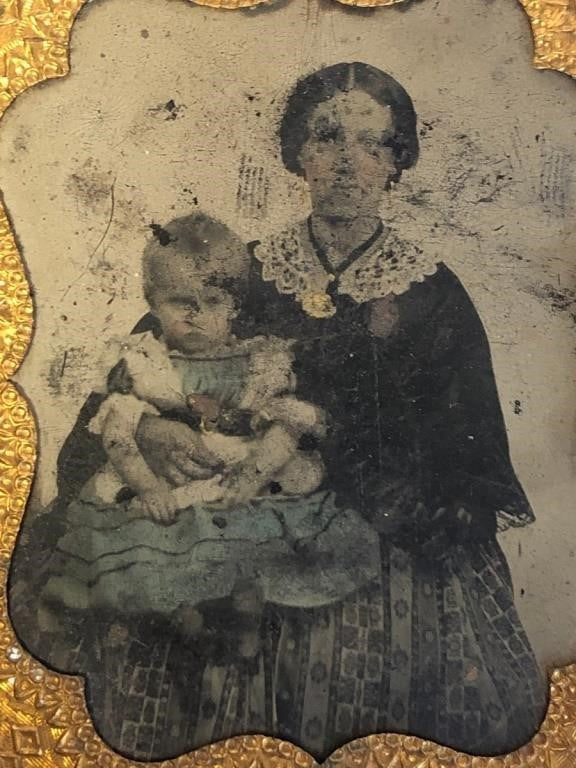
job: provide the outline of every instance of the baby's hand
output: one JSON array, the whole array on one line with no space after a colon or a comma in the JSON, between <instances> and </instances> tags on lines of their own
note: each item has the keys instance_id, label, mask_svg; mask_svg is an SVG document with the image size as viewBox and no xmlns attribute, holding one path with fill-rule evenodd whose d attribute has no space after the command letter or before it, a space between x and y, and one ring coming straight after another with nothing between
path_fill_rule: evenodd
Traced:
<instances>
[{"instance_id":1,"label":"baby's hand","mask_svg":"<svg viewBox=\"0 0 576 768\"><path fill-rule=\"evenodd\" d=\"M196 486L197 484L198 499L200 503L212 503L221 501L224 495L224 489L222 483L222 475L216 475L215 477L204 481L197 481Z\"/></svg>"},{"instance_id":2,"label":"baby's hand","mask_svg":"<svg viewBox=\"0 0 576 768\"><path fill-rule=\"evenodd\" d=\"M139 497L139 501L142 509L147 515L157 522L163 525L170 525L175 522L178 510L176 500L169 489L159 489L146 492Z\"/></svg>"},{"instance_id":3,"label":"baby's hand","mask_svg":"<svg viewBox=\"0 0 576 768\"><path fill-rule=\"evenodd\" d=\"M263 482L261 477L254 467L244 467L224 480L222 484L224 489L223 500L227 508L238 504L245 504L253 500L260 494Z\"/></svg>"}]
</instances>

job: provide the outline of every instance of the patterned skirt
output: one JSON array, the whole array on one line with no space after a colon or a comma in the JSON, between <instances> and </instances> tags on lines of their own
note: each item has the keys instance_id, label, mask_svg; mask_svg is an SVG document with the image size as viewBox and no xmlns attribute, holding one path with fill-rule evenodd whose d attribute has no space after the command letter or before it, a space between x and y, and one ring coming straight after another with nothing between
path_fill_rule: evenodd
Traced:
<instances>
[{"instance_id":1,"label":"patterned skirt","mask_svg":"<svg viewBox=\"0 0 576 768\"><path fill-rule=\"evenodd\" d=\"M107 689L92 688L93 712L101 734L119 751L140 759L162 759L236 734L265 733L289 740L321 760L344 743L367 734L382 732L410 733L461 750L485 755L509 752L529 740L541 724L546 705L546 687L517 614L506 559L494 539L456 547L441 561L428 561L386 542L382 544L383 569L380 583L355 593L339 604L319 609L270 608L263 622L261 654L249 661L231 657L224 648L211 652L182 644L182 640L147 628L146 637L137 634L112 653L105 653Z\"/></svg>"}]
</instances>

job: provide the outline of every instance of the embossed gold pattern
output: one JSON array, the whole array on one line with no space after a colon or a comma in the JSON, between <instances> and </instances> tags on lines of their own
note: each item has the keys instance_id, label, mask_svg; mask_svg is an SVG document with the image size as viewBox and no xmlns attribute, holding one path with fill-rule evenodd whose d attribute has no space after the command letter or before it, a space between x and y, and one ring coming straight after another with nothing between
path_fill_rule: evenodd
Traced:
<instances>
[{"instance_id":1,"label":"embossed gold pattern","mask_svg":"<svg viewBox=\"0 0 576 768\"><path fill-rule=\"evenodd\" d=\"M32 302L23 267L5 210L0 208L0 468L0 768L130 768L138 764L114 754L97 736L90 721L80 680L50 672L29 656L17 643L7 615L6 586L8 568L34 471L36 450L35 424L29 407L10 379L22 361L32 332ZM332 755L328 762L331 768L573 768L576 764L576 665L553 672L549 713L540 731L529 745L507 756L494 758L470 757L416 738L391 735L373 736L350 743ZM40 81L68 73L67 49L71 27L83 0L3 0L0 5L0 115L18 94ZM223 768L314 768L314 760L296 747L266 736L234 738L157 765L163 768L191 768L214 765ZM532 22L535 40L535 64L540 68L553 68L576 76L576 0L521 0ZM233 9L258 4L259 0L197 0L201 4ZM351 5L389 5L403 0L340 0Z\"/></svg>"},{"instance_id":2,"label":"embossed gold pattern","mask_svg":"<svg viewBox=\"0 0 576 768\"><path fill-rule=\"evenodd\" d=\"M530 18L534 39L534 63L536 67L546 69L555 69L576 77L576 0L520 0Z\"/></svg>"},{"instance_id":3,"label":"embossed gold pattern","mask_svg":"<svg viewBox=\"0 0 576 768\"><path fill-rule=\"evenodd\" d=\"M406 1L404 0L337 0L346 5L354 6L359 7L373 7L377 6L381 7L394 5Z\"/></svg>"}]
</instances>

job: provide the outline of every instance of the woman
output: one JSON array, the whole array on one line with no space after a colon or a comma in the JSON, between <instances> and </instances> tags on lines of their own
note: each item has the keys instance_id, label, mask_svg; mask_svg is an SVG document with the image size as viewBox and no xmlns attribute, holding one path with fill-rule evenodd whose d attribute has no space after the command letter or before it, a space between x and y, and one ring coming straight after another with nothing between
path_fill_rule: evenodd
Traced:
<instances>
[{"instance_id":1,"label":"woman","mask_svg":"<svg viewBox=\"0 0 576 768\"><path fill-rule=\"evenodd\" d=\"M243 334L264 332L295 339L298 396L323 408L332 427L320 447L328 474L326 486L336 492L340 503L358 509L381 535L381 580L328 611L270 610L266 688L275 693L268 702L266 731L298 743L321 760L341 743L366 734L385 731L413 733L462 750L485 754L507 752L528 741L540 724L545 704L545 691L538 667L514 606L510 574L495 535L500 528L530 524L534 515L513 470L485 332L472 303L455 275L432 255L407 242L379 215L387 191L418 158L416 118L409 95L388 75L363 63L330 66L301 80L289 97L279 132L286 169L307 179L313 210L308 220L253 246L252 292L243 320ZM232 721L221 720L206 738L237 732ZM236 685L247 692L262 682L262 675L247 676ZM249 731L262 726L248 717L242 726Z\"/></svg>"},{"instance_id":2,"label":"woman","mask_svg":"<svg viewBox=\"0 0 576 768\"><path fill-rule=\"evenodd\" d=\"M534 517L513 470L485 332L472 303L452 271L416 245L405 242L379 214L389 189L418 159L416 118L410 97L392 77L368 65L356 63L331 66L299 81L288 100L280 130L283 160L288 170L305 177L311 193L312 213L308 220L252 247L252 286L236 331L245 337L265 333L295 339L297 395L325 410L329 425L328 437L319 444L303 439L301 450L320 450L326 467L325 488L335 491L339 504L354 507L380 534L381 570L377 581L334 606L320 609L268 608L263 625L262 652L248 663L220 642L193 648L145 623L129 637L111 638L122 651L110 654L105 690L96 669L91 677L94 716L111 744L137 758L157 759L237 733L264 732L296 742L320 760L345 741L379 731L407 732L463 750L486 754L510 751L529 739L538 727L545 707L545 687L514 606L510 575L495 534L506 525L527 525ZM209 458L201 455L182 424L174 424L168 441L151 416L140 430L140 443L154 468L177 480L209 474ZM90 410L89 404L60 456L61 502L82 479L78 457L87 455L82 428ZM125 712L122 724L98 719L103 710ZM231 606L222 606L223 623L235 621ZM225 636L214 627L214 639Z\"/></svg>"}]
</instances>

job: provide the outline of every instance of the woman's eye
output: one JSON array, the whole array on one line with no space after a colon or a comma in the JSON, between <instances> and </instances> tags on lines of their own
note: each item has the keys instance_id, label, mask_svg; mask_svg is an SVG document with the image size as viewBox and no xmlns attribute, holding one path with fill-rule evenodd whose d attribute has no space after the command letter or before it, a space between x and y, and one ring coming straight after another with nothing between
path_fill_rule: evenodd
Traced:
<instances>
[{"instance_id":1,"label":"woman's eye","mask_svg":"<svg viewBox=\"0 0 576 768\"><path fill-rule=\"evenodd\" d=\"M319 142L326 143L333 143L337 140L338 136L338 126L325 125L321 125L315 127L315 137Z\"/></svg>"},{"instance_id":2,"label":"woman's eye","mask_svg":"<svg viewBox=\"0 0 576 768\"><path fill-rule=\"evenodd\" d=\"M212 294L208 294L203 296L202 301L203 306L211 306L211 307L219 305L222 301L222 297L216 294L210 295Z\"/></svg>"},{"instance_id":3,"label":"woman's eye","mask_svg":"<svg viewBox=\"0 0 576 768\"><path fill-rule=\"evenodd\" d=\"M397 138L395 134L383 134L380 138L378 143L380 147L387 148L394 150L398 148L399 144Z\"/></svg>"},{"instance_id":4,"label":"woman's eye","mask_svg":"<svg viewBox=\"0 0 576 768\"><path fill-rule=\"evenodd\" d=\"M384 148L388 146L391 138L388 134L382 136L372 133L363 133L358 136L358 142L368 150L375 150Z\"/></svg>"}]
</instances>

